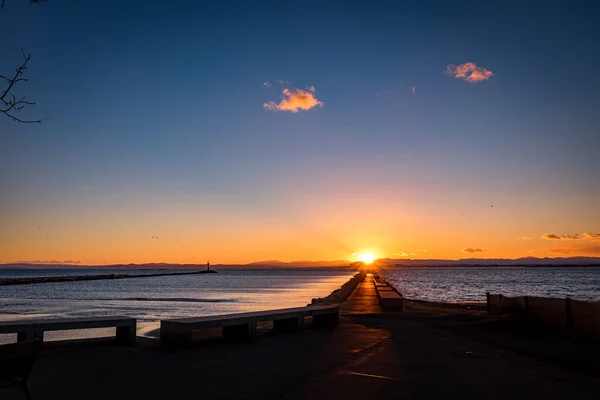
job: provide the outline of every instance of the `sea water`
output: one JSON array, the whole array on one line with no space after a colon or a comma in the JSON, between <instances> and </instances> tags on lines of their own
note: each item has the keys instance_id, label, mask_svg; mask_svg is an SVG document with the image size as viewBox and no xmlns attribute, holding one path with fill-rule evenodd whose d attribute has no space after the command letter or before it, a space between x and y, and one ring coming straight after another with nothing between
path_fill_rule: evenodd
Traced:
<instances>
[{"instance_id":1,"label":"sea water","mask_svg":"<svg viewBox=\"0 0 600 400\"><path fill-rule=\"evenodd\" d=\"M453 267L449 268L437 267L410 268L405 267L392 267L382 269L381 274L401 292L407 298L441 302L486 301L486 292L511 296L532 296L562 298L569 297L575 299L596 301L600 300L600 267Z\"/></svg>"}]
</instances>

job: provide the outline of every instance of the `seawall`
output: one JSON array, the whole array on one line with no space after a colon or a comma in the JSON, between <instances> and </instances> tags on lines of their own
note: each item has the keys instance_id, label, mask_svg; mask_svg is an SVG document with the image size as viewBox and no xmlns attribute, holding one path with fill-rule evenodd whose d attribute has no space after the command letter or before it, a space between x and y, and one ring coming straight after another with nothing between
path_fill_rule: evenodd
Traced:
<instances>
[{"instance_id":1,"label":"seawall","mask_svg":"<svg viewBox=\"0 0 600 400\"><path fill-rule=\"evenodd\" d=\"M487 311L492 314L518 314L533 322L557 329L571 332L577 335L600 338L600 302L590 302L574 300L569 298L546 298L529 296L513 297L508 297L501 294L493 294L487 293Z\"/></svg>"}]
</instances>

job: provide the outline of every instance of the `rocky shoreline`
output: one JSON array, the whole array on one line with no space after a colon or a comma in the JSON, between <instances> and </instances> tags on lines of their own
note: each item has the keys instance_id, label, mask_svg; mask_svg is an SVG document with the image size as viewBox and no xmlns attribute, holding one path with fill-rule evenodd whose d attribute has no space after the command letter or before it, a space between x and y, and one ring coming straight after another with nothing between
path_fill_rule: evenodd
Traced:
<instances>
[{"instance_id":1,"label":"rocky shoreline","mask_svg":"<svg viewBox=\"0 0 600 400\"><path fill-rule=\"evenodd\" d=\"M218 273L214 270L201 270L203 271L185 272L160 273L146 274L114 274L92 275L63 276L49 277L14 278L8 278L0 279L0 286L34 284L64 282L85 281L98 280L117 279L140 278L163 276L186 275L194 275L212 273Z\"/></svg>"},{"instance_id":2,"label":"rocky shoreline","mask_svg":"<svg viewBox=\"0 0 600 400\"><path fill-rule=\"evenodd\" d=\"M313 305L321 305L338 304L343 303L346 298L351 294L358 284L364 279L367 272L361 271L356 274L348 281L338 289L337 289L327 296L322 298L314 298L308 306Z\"/></svg>"}]
</instances>

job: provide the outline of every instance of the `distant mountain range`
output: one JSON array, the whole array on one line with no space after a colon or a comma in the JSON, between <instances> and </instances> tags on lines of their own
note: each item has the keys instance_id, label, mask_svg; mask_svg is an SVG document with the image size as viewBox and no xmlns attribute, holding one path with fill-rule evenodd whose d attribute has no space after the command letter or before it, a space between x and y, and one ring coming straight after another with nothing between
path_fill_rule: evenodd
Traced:
<instances>
[{"instance_id":1,"label":"distant mountain range","mask_svg":"<svg viewBox=\"0 0 600 400\"><path fill-rule=\"evenodd\" d=\"M484 259L472 258L455 260L433 259L399 259L383 258L375 261L374 265L385 267L428 267L439 266L448 267L471 266L588 266L600 266L600 257L539 258L535 257L524 257L516 259ZM152 269L199 269L206 268L206 264L183 264L161 263L92 265L38 262L0 263L0 267L21 268L88 268L127 269L143 268ZM325 261L302 261L284 262L277 260L266 260L245 264L211 264L211 268L217 269L222 268L282 268L319 267L336 267L357 266L361 264L345 260Z\"/></svg>"},{"instance_id":2,"label":"distant mountain range","mask_svg":"<svg viewBox=\"0 0 600 400\"><path fill-rule=\"evenodd\" d=\"M471 258L455 260L428 259L424 260L408 259L380 259L376 262L381 265L406 266L562 266L566 265L579 266L589 266L593 265L600 266L600 257L568 257L564 258L560 257L552 258L523 257L515 259L485 259Z\"/></svg>"}]
</instances>

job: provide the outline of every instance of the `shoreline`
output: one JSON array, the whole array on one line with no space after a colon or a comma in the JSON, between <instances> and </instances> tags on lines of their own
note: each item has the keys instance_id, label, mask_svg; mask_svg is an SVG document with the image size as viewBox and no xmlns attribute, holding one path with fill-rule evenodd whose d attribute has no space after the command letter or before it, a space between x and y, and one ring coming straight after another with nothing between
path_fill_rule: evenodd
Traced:
<instances>
[{"instance_id":1,"label":"shoreline","mask_svg":"<svg viewBox=\"0 0 600 400\"><path fill-rule=\"evenodd\" d=\"M119 279L142 278L164 276L189 275L194 275L216 273L218 272L214 270L201 270L203 271L185 272L172 272L148 274L113 274L91 275L59 276L54 277L6 278L0 279L0 286L36 284L47 283L69 282L99 280Z\"/></svg>"}]
</instances>

